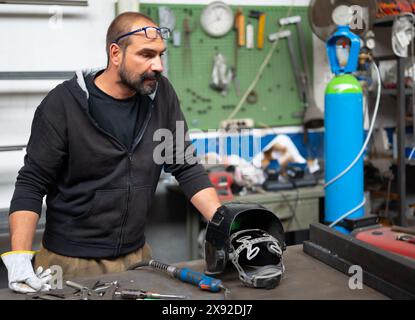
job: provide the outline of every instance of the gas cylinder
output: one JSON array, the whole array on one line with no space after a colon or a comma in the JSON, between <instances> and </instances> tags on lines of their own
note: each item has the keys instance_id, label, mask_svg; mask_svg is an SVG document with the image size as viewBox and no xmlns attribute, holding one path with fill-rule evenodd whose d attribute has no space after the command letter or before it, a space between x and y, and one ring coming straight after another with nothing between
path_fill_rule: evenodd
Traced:
<instances>
[{"instance_id":1,"label":"gas cylinder","mask_svg":"<svg viewBox=\"0 0 415 320\"><path fill-rule=\"evenodd\" d=\"M351 32L349 26L339 26L337 30L327 41L327 51L332 72L335 76L327 86L325 94L325 180L327 184L325 191L325 223L329 224L335 221L348 212L359 206L364 200L364 185L363 158L362 156L349 171L338 179L333 181L340 174L353 162L363 146L364 140L363 115L363 99L362 88L359 82L352 74L357 68L358 59L360 48L360 38ZM365 214L363 206L347 217L351 219L361 217ZM341 224L335 227L339 232L350 233Z\"/></svg>"}]
</instances>

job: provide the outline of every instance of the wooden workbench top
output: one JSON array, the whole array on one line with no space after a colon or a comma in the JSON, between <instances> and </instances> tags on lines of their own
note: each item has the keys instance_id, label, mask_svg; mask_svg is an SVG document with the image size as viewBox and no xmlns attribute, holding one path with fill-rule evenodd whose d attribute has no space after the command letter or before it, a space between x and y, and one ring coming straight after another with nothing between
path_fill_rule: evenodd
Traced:
<instances>
[{"instance_id":1,"label":"wooden workbench top","mask_svg":"<svg viewBox=\"0 0 415 320\"><path fill-rule=\"evenodd\" d=\"M284 260L286 271L280 285L272 290L254 289L243 287L232 267L229 271L220 277L226 286L232 291L228 298L238 300L260 300L335 299L354 299L358 300L373 299L387 299L387 297L365 285L362 290L351 290L348 285L349 277L309 256L302 251L302 245L288 247L284 255ZM105 281L119 281L121 288L140 289L165 294L186 295L189 299L212 300L222 300L225 296L221 293L211 293L200 290L192 285L183 283L164 274L147 268L115 274L110 274L78 281L90 287L98 280ZM7 289L0 290L0 300L18 300L27 299L26 295L16 294ZM176 264L182 267L188 267L196 271L203 271L204 261L199 260Z\"/></svg>"}]
</instances>

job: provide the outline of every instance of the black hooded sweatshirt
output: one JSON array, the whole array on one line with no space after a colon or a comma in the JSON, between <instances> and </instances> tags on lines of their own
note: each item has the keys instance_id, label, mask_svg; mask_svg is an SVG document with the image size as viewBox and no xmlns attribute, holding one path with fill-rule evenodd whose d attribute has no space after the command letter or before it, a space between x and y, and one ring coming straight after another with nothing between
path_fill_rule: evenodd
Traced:
<instances>
[{"instance_id":1,"label":"black hooded sweatshirt","mask_svg":"<svg viewBox=\"0 0 415 320\"><path fill-rule=\"evenodd\" d=\"M176 121L183 121L185 133L187 128L176 94L171 84L165 77L161 77L156 91L153 95L139 97L141 100L138 121L139 130L129 151L122 143L99 126L88 111L88 92L85 85L86 73L77 72L76 76L53 89L40 104L35 113L23 166L19 172L10 208L10 213L21 210L34 211L40 215L43 198L46 194L46 221L43 242L45 248L61 255L88 258L114 258L131 252L143 246L145 242L144 234L147 215L155 192L162 168L175 176L188 199L198 192L212 186L203 167L197 163L193 147L187 138L183 149L176 146L176 139L161 139L167 149L173 152L174 159L166 157L169 161L156 163L153 159L153 151L161 146L160 138L154 139L155 132L159 129L168 129L176 136Z\"/></svg>"}]
</instances>

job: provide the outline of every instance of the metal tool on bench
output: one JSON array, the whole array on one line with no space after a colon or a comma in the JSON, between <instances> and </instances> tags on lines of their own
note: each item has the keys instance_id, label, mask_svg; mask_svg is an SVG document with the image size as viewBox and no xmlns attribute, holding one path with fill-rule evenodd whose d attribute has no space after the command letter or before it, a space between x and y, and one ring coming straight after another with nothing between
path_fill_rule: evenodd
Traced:
<instances>
[{"instance_id":1,"label":"metal tool on bench","mask_svg":"<svg viewBox=\"0 0 415 320\"><path fill-rule=\"evenodd\" d=\"M115 295L122 298L123 299L131 300L150 299L185 299L188 297L181 295L169 295L150 292L142 290L123 290L115 292Z\"/></svg>"},{"instance_id":2,"label":"metal tool on bench","mask_svg":"<svg viewBox=\"0 0 415 320\"><path fill-rule=\"evenodd\" d=\"M221 280L213 278L187 268L180 268L160 262L153 260L145 262L140 262L129 267L128 270L134 270L141 267L149 266L155 269L163 272L186 283L194 284L202 290L213 292L218 292L222 289L227 290L223 285Z\"/></svg>"},{"instance_id":3,"label":"metal tool on bench","mask_svg":"<svg viewBox=\"0 0 415 320\"><path fill-rule=\"evenodd\" d=\"M104 286L105 291L101 292L103 288L103 286L99 286L95 289L91 289L78 283L71 281L66 281L66 285L72 288L80 290L80 295L81 293L82 300L112 300L117 289L119 285L117 281L115 281Z\"/></svg>"},{"instance_id":4,"label":"metal tool on bench","mask_svg":"<svg viewBox=\"0 0 415 320\"><path fill-rule=\"evenodd\" d=\"M408 235L404 234L401 234L396 237L397 240L412 244L414 244L415 246L415 237L413 236Z\"/></svg>"},{"instance_id":5,"label":"metal tool on bench","mask_svg":"<svg viewBox=\"0 0 415 320\"><path fill-rule=\"evenodd\" d=\"M49 300L113 300L116 291L119 285L117 281L106 283L97 282L92 289L79 283L72 281L66 281L66 285L71 288L78 290L70 293L64 292L61 290L53 290L55 291L40 293L30 297L34 299Z\"/></svg>"},{"instance_id":6,"label":"metal tool on bench","mask_svg":"<svg viewBox=\"0 0 415 320\"><path fill-rule=\"evenodd\" d=\"M233 177L231 173L224 171L220 171L222 172L209 172L209 178L213 185L217 193L219 198L221 201L234 199L233 198L233 196L232 192L231 187L233 183Z\"/></svg>"}]
</instances>

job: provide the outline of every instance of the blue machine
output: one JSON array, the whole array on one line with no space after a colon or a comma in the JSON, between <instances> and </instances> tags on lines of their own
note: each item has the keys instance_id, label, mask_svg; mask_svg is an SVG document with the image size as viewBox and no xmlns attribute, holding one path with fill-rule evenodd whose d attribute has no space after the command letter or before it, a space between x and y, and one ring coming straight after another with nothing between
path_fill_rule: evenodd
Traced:
<instances>
[{"instance_id":1,"label":"blue machine","mask_svg":"<svg viewBox=\"0 0 415 320\"><path fill-rule=\"evenodd\" d=\"M349 30L349 26L339 26L337 30L327 41L327 51L332 72L336 75L327 86L325 97L325 178L326 182L325 203L325 222L331 224L347 213L351 213L348 218L358 218L364 215L364 189L363 156L345 174L344 172L356 158L363 145L364 140L363 119L363 101L362 88L359 82L351 73L357 70L360 47L360 38ZM350 232L346 229L340 226L334 227L345 234ZM339 61L348 56L347 63Z\"/></svg>"}]
</instances>

